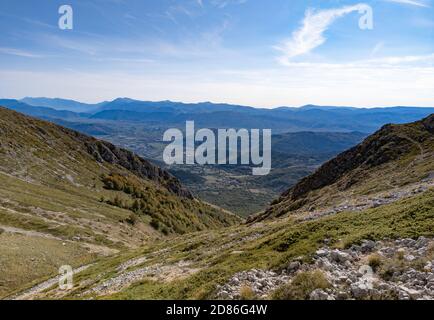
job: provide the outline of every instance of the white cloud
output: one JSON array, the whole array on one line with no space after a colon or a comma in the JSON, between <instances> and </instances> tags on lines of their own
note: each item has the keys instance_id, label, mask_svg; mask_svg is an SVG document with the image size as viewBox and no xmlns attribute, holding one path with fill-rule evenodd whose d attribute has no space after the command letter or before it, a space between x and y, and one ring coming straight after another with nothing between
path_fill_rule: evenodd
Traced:
<instances>
[{"instance_id":1,"label":"white cloud","mask_svg":"<svg viewBox=\"0 0 434 320\"><path fill-rule=\"evenodd\" d=\"M366 9L367 5L362 3L351 6L346 6L341 8L316 11L309 10L307 11L301 27L294 32L293 31L292 37L275 47L284 54L278 60L283 64L287 64L292 58L309 53L309 52L325 43L326 39L324 33L336 19L337 19L355 11L362 11Z\"/></svg>"},{"instance_id":2,"label":"white cloud","mask_svg":"<svg viewBox=\"0 0 434 320\"><path fill-rule=\"evenodd\" d=\"M384 0L388 2L393 2L395 3L411 5L421 7L430 8L430 6L426 3L421 1L411 0Z\"/></svg>"}]
</instances>

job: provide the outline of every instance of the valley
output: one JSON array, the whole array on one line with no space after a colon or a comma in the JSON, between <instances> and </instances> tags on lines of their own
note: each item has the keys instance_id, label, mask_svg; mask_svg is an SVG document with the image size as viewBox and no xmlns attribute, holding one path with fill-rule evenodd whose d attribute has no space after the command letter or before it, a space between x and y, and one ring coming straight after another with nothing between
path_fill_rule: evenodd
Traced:
<instances>
[{"instance_id":1,"label":"valley","mask_svg":"<svg viewBox=\"0 0 434 320\"><path fill-rule=\"evenodd\" d=\"M113 101L90 104L69 100L41 98L26 98L20 101L14 100L0 100L0 104L26 114L48 120L69 128L94 136L130 150L171 172L196 196L208 202L245 217L259 212L284 191L295 184L300 179L313 172L323 163L360 142L369 134L388 122L399 123L415 121L434 112L434 108L411 108L407 107L362 109L336 107L306 106L299 108L256 109L244 106L208 103L188 104L168 101L154 102L120 98ZM163 141L164 132L171 127L185 131L185 120L195 121L197 128L245 128L272 129L272 169L270 175L251 177L252 165L220 165L216 166L180 165L167 166L163 160L163 152L168 143Z\"/></svg>"},{"instance_id":2,"label":"valley","mask_svg":"<svg viewBox=\"0 0 434 320\"><path fill-rule=\"evenodd\" d=\"M250 181L250 185L262 186L267 197L275 200L244 221L232 213L202 201L181 184L175 176L132 153L114 145L47 122L34 119L6 109L0 109L1 150L0 173L0 241L1 259L0 296L6 299L321 299L434 299L433 275L434 167L433 116L409 124L387 125L365 139L358 133L287 133L274 136L275 170L264 182ZM74 289L65 292L57 287L56 269L65 263L75 268ZM223 181L242 180L249 168L223 167L211 174L225 180L213 180L227 189ZM158 150L164 146L158 142L159 132L155 130L153 143L146 139L137 147L142 150ZM179 176L194 177L195 170L166 167ZM361 269L367 266L373 269L368 287ZM276 196L280 190L287 189L279 198L269 194L274 183ZM125 137L118 145L130 146L136 144ZM297 182L297 162L305 177ZM229 204L246 200L228 199ZM340 147L347 150L334 157ZM299 154L290 156L296 145ZM206 171L198 171L197 177L202 178ZM294 174L293 180L288 180L288 173Z\"/></svg>"}]
</instances>

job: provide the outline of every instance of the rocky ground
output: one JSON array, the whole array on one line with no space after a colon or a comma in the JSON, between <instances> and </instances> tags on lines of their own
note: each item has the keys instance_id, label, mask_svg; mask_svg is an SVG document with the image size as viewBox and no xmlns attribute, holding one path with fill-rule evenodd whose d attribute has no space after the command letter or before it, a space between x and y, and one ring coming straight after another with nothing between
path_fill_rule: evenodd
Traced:
<instances>
[{"instance_id":1,"label":"rocky ground","mask_svg":"<svg viewBox=\"0 0 434 320\"><path fill-rule=\"evenodd\" d=\"M434 177L431 176L419 182L404 187L392 188L388 191L364 197L358 197L352 202L346 201L338 205L331 208L315 211L300 215L298 221L304 221L315 220L327 216L333 215L342 212L350 211L359 212L368 209L377 207L395 202L402 199L411 197L422 193L426 191L430 188L434 187Z\"/></svg>"},{"instance_id":2,"label":"rocky ground","mask_svg":"<svg viewBox=\"0 0 434 320\"><path fill-rule=\"evenodd\" d=\"M105 281L82 294L83 297L92 294L96 294L99 296L112 294L118 292L123 289L136 282L145 279L164 282L168 282L185 278L199 271L199 269L192 268L190 262L184 261L179 261L178 263L165 265L158 264L139 268L131 271L125 271L128 269L142 264L146 261L146 257L142 257L136 259L130 260L120 265L117 269L118 275Z\"/></svg>"},{"instance_id":3,"label":"rocky ground","mask_svg":"<svg viewBox=\"0 0 434 320\"><path fill-rule=\"evenodd\" d=\"M263 270L252 270L236 274L224 285L218 288L215 296L220 299L240 299L242 288L250 288L257 298L268 299L273 292L281 286L289 284L297 274L320 269L329 283L329 287L325 289L317 289L310 292L310 299L315 300L379 299L420 300L434 300L434 240L422 237L417 240L409 239L388 240L376 242L368 240L363 241L361 245L354 245L346 250L332 249L327 246L317 251L311 263L302 263L301 259L296 259L289 264L286 269L278 272Z\"/></svg>"}]
</instances>

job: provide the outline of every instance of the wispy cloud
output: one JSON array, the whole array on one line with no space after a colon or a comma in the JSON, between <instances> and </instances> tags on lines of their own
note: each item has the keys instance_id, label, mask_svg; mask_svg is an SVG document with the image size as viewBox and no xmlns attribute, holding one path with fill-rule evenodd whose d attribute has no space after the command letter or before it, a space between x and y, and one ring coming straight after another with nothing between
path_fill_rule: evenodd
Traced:
<instances>
[{"instance_id":1,"label":"wispy cloud","mask_svg":"<svg viewBox=\"0 0 434 320\"><path fill-rule=\"evenodd\" d=\"M292 58L309 53L309 52L325 43L326 41L324 34L335 20L353 12L363 10L367 8L367 5L362 3L351 6L347 6L339 8L316 11L309 9L306 13L301 27L294 32L293 33L291 38L284 41L275 48L284 53L278 60L283 64L287 64Z\"/></svg>"},{"instance_id":2,"label":"wispy cloud","mask_svg":"<svg viewBox=\"0 0 434 320\"><path fill-rule=\"evenodd\" d=\"M34 54L34 53L18 49L13 48L1 47L0 48L0 54L4 54L16 56L20 57L31 58L39 58L43 57L42 55Z\"/></svg>"},{"instance_id":3,"label":"wispy cloud","mask_svg":"<svg viewBox=\"0 0 434 320\"><path fill-rule=\"evenodd\" d=\"M373 57L384 48L385 44L384 41L381 41L377 43L371 51L370 56Z\"/></svg>"},{"instance_id":4,"label":"wispy cloud","mask_svg":"<svg viewBox=\"0 0 434 320\"><path fill-rule=\"evenodd\" d=\"M370 63L371 63L391 65L408 64L415 63L433 63L434 61L434 52L433 54L423 55L401 56L380 58L368 60L365 62Z\"/></svg>"},{"instance_id":5,"label":"wispy cloud","mask_svg":"<svg viewBox=\"0 0 434 320\"><path fill-rule=\"evenodd\" d=\"M430 8L430 5L427 3L422 1L410 0L384 0L384 1L396 3L403 4L411 5L421 7Z\"/></svg>"},{"instance_id":6,"label":"wispy cloud","mask_svg":"<svg viewBox=\"0 0 434 320\"><path fill-rule=\"evenodd\" d=\"M224 8L229 5L234 4L238 5L246 3L249 0L213 0L211 1L212 5L213 5L219 8Z\"/></svg>"}]
</instances>

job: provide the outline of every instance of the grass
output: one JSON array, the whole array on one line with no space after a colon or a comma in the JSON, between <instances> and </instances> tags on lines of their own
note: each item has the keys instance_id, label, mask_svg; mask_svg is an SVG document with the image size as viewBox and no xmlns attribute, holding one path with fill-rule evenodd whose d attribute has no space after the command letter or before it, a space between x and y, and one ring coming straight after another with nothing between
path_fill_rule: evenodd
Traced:
<instances>
[{"instance_id":1,"label":"grass","mask_svg":"<svg viewBox=\"0 0 434 320\"><path fill-rule=\"evenodd\" d=\"M251 287L245 285L241 287L239 292L240 298L240 300L256 300L257 298L256 294L255 293Z\"/></svg>"},{"instance_id":2,"label":"grass","mask_svg":"<svg viewBox=\"0 0 434 320\"><path fill-rule=\"evenodd\" d=\"M89 253L83 248L89 244L94 250L109 251L136 248L150 242L167 237L170 233L175 234L228 226L238 222L242 219L187 196L177 196L181 193L178 181L168 174L125 151L113 148L119 159L118 163L103 161L98 162L89 147L105 147L104 151L108 152L108 145L58 126L48 122L40 121L0 107L0 227L18 228L21 233L27 235L28 240L16 246L17 255L21 253L26 257L27 247L33 240L37 244L45 243L48 256L52 264L41 262L41 267L22 275L19 267L14 274L14 263L20 264L13 252L5 250L0 255L4 273L10 277L2 292L16 289L24 284L48 275L57 273L54 266L63 261L80 262L75 256L84 256ZM140 186L141 198L150 204L149 215L141 214L131 221L132 207L123 208L101 202L101 198L108 199L121 198L124 203L132 203L138 198L122 190L106 190L102 178L114 172L132 179ZM158 216L161 224L166 225L156 230L150 226L152 215ZM10 232L2 232L1 237L11 236ZM67 248L57 246L67 241Z\"/></svg>"},{"instance_id":3,"label":"grass","mask_svg":"<svg viewBox=\"0 0 434 320\"><path fill-rule=\"evenodd\" d=\"M226 283L235 273L253 268L278 270L284 268L296 258L308 262L316 250L322 246L325 238L330 239L331 246L340 248L358 244L364 239L381 240L407 237L416 238L420 236L433 237L434 231L434 190L429 190L424 194L388 205L356 213L352 212L338 214L315 221L299 223L291 219L283 219L256 225L245 225L206 232L199 232L159 242L152 246L130 252L126 254L104 259L82 274L82 279L100 283L116 274L116 269L119 264L132 258L145 256L149 258L144 265L164 264L169 265L182 260L191 262L193 267L201 270L185 279L166 283L153 281L148 279L133 284L120 292L101 298L110 299L213 299L217 285ZM70 294L69 298L75 298L87 288L86 286ZM258 234L257 238L251 237Z\"/></svg>"},{"instance_id":4,"label":"grass","mask_svg":"<svg viewBox=\"0 0 434 320\"><path fill-rule=\"evenodd\" d=\"M330 287L330 284L323 273L319 270L314 270L316 271L302 272L298 273L294 278L291 283L283 285L274 292L271 297L274 300L308 300L310 295L314 290L319 289L326 289Z\"/></svg>"},{"instance_id":5,"label":"grass","mask_svg":"<svg viewBox=\"0 0 434 320\"><path fill-rule=\"evenodd\" d=\"M74 267L84 265L95 259L94 255L78 245L69 243L64 246L61 241L36 237L30 237L16 234L0 233L0 298L7 293L13 292L17 288L25 286L39 279L57 274L59 267L63 265L70 265Z\"/></svg>"},{"instance_id":6,"label":"grass","mask_svg":"<svg viewBox=\"0 0 434 320\"><path fill-rule=\"evenodd\" d=\"M373 270L375 272L380 268L383 263L383 260L379 254L372 254L368 256L367 260L368 264Z\"/></svg>"}]
</instances>

